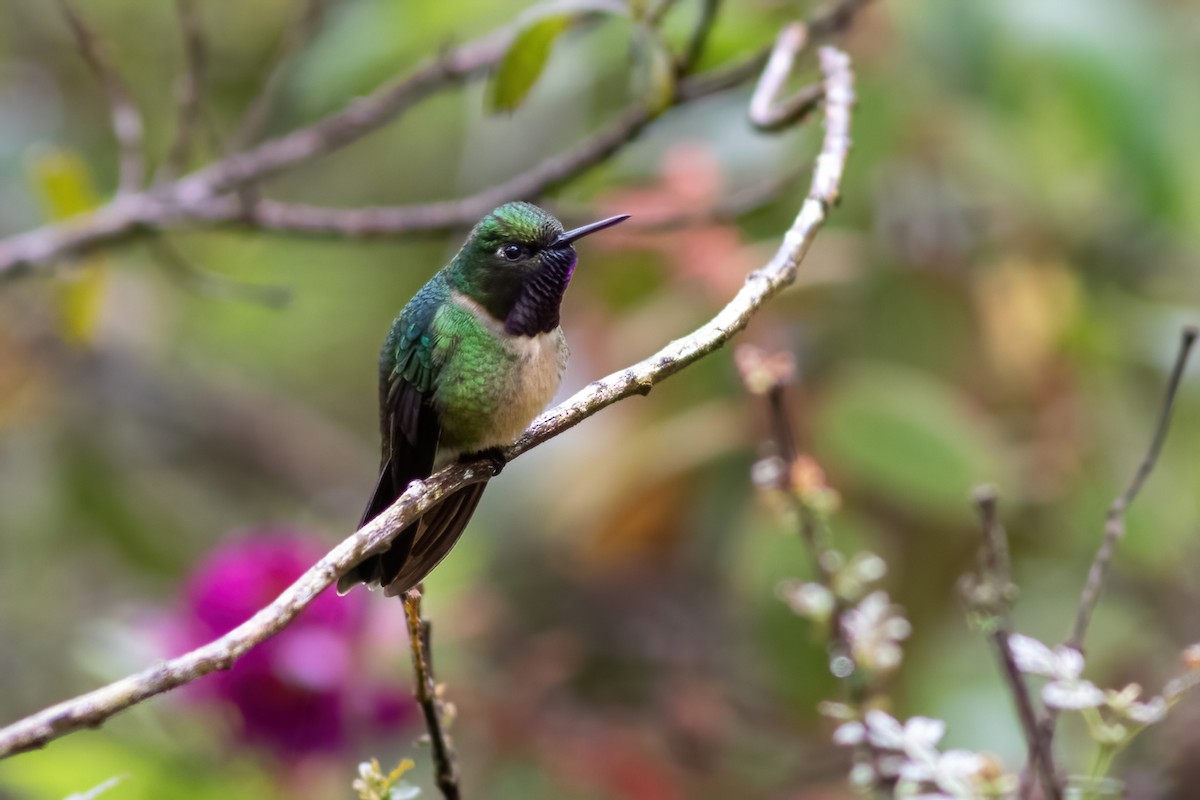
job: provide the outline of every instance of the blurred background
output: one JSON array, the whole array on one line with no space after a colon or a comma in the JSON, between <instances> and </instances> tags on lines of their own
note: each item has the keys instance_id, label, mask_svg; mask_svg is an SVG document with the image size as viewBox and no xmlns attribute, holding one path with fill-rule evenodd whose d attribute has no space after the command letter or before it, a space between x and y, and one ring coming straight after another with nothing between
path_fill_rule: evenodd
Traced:
<instances>
[{"instance_id":1,"label":"blurred background","mask_svg":"<svg viewBox=\"0 0 1200 800\"><path fill-rule=\"evenodd\" d=\"M803 265L798 285L770 305L740 340L796 354L800 378L790 399L800 439L844 499L832 523L839 547L881 553L891 566L885 584L915 627L894 685L895 714L945 718L949 743L1023 762L1021 734L983 638L968 626L954 584L973 565L978 536L967 492L983 480L997 483L1014 551L1018 629L1052 643L1064 637L1109 504L1132 473L1152 430L1181 325L1197 321L1200 249L1200 5L1179 0L1008 0L1002 3L874 2L841 42L854 59L859 97L843 199ZM171 259L144 239L89 255L79 264L0 284L0 715L4 723L209 640L248 616L355 526L377 469L376 353L394 313L457 248L463 234L362 242L223 231L170 233ZM623 402L514 462L490 488L463 541L426 583L439 676L458 712L453 728L468 797L606 800L847 797L848 753L834 749L816 703L837 694L820 638L776 597L779 581L812 574L792 527L756 496L749 474L768 432L761 406L743 392L727 348L641 397ZM361 591L322 599L290 630L232 672L142 705L103 726L0 764L0 798L57 799L124 775L106 798L347 798L358 761L415 759L412 782L428 787L430 756L410 700L410 659L399 604ZM618 211L650 218L698 210L796 171L798 180L736 220L658 232L617 230L587 242L562 317L574 353L562 395L646 355L707 319L772 252L803 197L820 126L767 137L745 123L749 87L667 113L619 156L555 194L568 225ZM450 199L496 183L583 138L629 99L628 24L613 18L569 34L525 104L512 115L488 115L481 82L437 95L359 143L267 183L270 196L346 207ZM4 0L0 41L0 235L11 235L102 202L115 188L117 161L104 98L52 3ZM1153 691L1179 669L1179 650L1200 638L1200 384L1191 370L1161 464L1138 501L1089 639L1088 675L1105 687L1137 681ZM266 136L318 119L441 47L503 25L529 4L336 0L288 69ZM203 97L209 129L230 132L259 87L295 10L285 0L200 3L210 53ZM170 144L180 52L171 4L96 0L81 5L143 108L155 153ZM1200 707L1189 701L1138 741L1117 767L1135 797L1200 797ZM720 65L768 44L786 21L811 13L804 3L746 0L724 4L701 66ZM1082 731L1064 725L1061 751L1076 770ZM685 30L696 3L681 3L667 28ZM206 133L196 164L220 154Z\"/></svg>"}]
</instances>

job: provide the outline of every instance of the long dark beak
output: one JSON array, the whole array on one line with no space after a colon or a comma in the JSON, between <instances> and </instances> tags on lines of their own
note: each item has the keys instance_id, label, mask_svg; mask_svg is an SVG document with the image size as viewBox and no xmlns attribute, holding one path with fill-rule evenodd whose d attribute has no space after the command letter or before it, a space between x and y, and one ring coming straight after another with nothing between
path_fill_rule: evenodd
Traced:
<instances>
[{"instance_id":1,"label":"long dark beak","mask_svg":"<svg viewBox=\"0 0 1200 800\"><path fill-rule=\"evenodd\" d=\"M618 224L628 219L630 215L622 214L601 220L564 232L551 244L552 248L565 247L583 237Z\"/></svg>"}]
</instances>

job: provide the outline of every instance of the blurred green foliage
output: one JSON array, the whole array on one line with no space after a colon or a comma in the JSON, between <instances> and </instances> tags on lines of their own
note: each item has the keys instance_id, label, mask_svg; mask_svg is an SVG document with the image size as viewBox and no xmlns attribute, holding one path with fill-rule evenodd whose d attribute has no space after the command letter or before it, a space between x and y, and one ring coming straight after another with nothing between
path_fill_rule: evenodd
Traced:
<instances>
[{"instance_id":1,"label":"blurred green foliage","mask_svg":"<svg viewBox=\"0 0 1200 800\"><path fill-rule=\"evenodd\" d=\"M844 497L834 528L844 552L867 547L889 560L888 586L915 625L895 690L896 712L946 718L949 745L995 751L1011 765L1024 757L1017 726L983 640L967 627L954 587L978 544L966 491L977 482L997 482L1021 588L1017 627L1050 642L1064 635L1108 505L1132 472L1149 438L1181 324L1195 320L1200 281L1199 9L1194 1L875 2L843 43L854 59L859 97L843 201L801 268L801 285L770 306L745 337L798 355L801 385L792 400L802 441ZM331 544L350 531L375 477L376 350L393 313L456 249L459 236L362 242L199 230L168 236L189 266L213 280L186 280L145 241L0 288L0 719L7 721L154 661L154 615L175 606L191 564L252 525L315 531ZM493 798L823 798L844 796L845 754L834 751L814 706L835 691L814 633L774 596L778 580L811 574L791 529L754 496L748 473L767 431L723 351L642 398L622 403L513 463L491 488L464 541L428 582L439 673L459 711L454 730L469 795ZM512 81L440 94L350 148L267 182L269 195L333 206L449 199L509 177L603 124L634 93L629 23L603 20L563 32L545 59ZM168 696L113 724L0 764L0 797L50 800L126 775L104 798L348 796L360 760L418 760L409 777L429 787L428 752L407 741L364 742L353 752L281 770L260 754L233 751L221 717ZM705 319L773 246L802 198L798 185L736 223L586 245L562 316L574 353L565 392L641 357ZM1189 376L1162 462L1135 508L1089 642L1089 676L1107 686L1135 680L1154 690L1177 669L1177 651L1199 638L1200 390ZM103 98L50 2L6 0L0 39L0 236L66 213L46 170L106 197L115 185L116 157ZM709 186L719 196L803 166L814 152L815 128L768 139L744 122L748 88L665 114L636 144L559 193L565 208L695 210L687 187ZM438 49L514 20L528 5L339 0L289 70L267 136L316 119ZM212 0L200 5L209 51L204 98L210 127L195 165L217 156L276 53L293 4ZM155 154L169 146L180 47L169 3L99 0L83 4L144 109ZM1117 765L1140 798L1200 794L1198 709L1188 703ZM701 65L718 65L769 43L803 3L725 2ZM376 670L408 672L399 609L375 597ZM57 311L66 282L84 280L95 320ZM242 298L238 283L286 288L292 300L280 309ZM685 2L665 20L666 41L682 42L698 2Z\"/></svg>"}]
</instances>

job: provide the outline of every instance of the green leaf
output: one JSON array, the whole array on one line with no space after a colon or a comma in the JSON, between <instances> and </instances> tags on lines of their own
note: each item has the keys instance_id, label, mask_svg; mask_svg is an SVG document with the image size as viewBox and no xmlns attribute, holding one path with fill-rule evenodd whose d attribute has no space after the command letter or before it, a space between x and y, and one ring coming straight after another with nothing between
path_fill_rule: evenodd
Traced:
<instances>
[{"instance_id":1,"label":"green leaf","mask_svg":"<svg viewBox=\"0 0 1200 800\"><path fill-rule=\"evenodd\" d=\"M501 61L491 84L490 107L493 112L514 111L525 98L544 69L556 38L568 28L575 18L575 14L555 14L548 16L540 17L519 31Z\"/></svg>"},{"instance_id":2,"label":"green leaf","mask_svg":"<svg viewBox=\"0 0 1200 800\"><path fill-rule=\"evenodd\" d=\"M918 371L888 366L863 364L837 381L824 399L813 425L814 454L835 469L837 478L897 504L945 520L969 515L968 493L974 485L992 481L1011 492L1015 487L1007 480L1012 476L1001 437L986 416L974 412L954 387Z\"/></svg>"}]
</instances>

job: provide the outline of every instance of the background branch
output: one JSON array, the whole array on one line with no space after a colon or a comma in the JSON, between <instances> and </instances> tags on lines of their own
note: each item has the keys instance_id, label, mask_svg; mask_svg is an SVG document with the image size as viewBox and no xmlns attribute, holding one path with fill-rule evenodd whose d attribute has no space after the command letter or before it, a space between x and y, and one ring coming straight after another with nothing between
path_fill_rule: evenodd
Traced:
<instances>
[{"instance_id":1,"label":"background branch","mask_svg":"<svg viewBox=\"0 0 1200 800\"><path fill-rule=\"evenodd\" d=\"M993 486L980 486L973 492L973 500L978 511L983 539L981 578L978 583L964 588L969 607L987 619L988 635L996 651L1001 673L1012 695L1027 746L1029 763L1038 773L1045 795L1056 800L1062 797L1062 786L1057 774L1050 738L1044 735L1043 721L1035 706L1024 678L1018 667L1009 640L1012 633L1011 608L1015 588L1012 582L1007 533L997 517L998 497ZM1028 798L1033 787L1026 770L1019 791L1020 798Z\"/></svg>"},{"instance_id":2,"label":"background branch","mask_svg":"<svg viewBox=\"0 0 1200 800\"><path fill-rule=\"evenodd\" d=\"M1082 652L1084 639L1117 545L1125 532L1126 512L1155 466L1169 428L1173 406L1186 365L1199 331L1195 326L1187 326L1182 331L1180 345L1164 397L1153 437L1146 453L1127 487L1114 501L1107 512L1104 536L1089 571L1070 633L1064 645Z\"/></svg>"},{"instance_id":3,"label":"background branch","mask_svg":"<svg viewBox=\"0 0 1200 800\"><path fill-rule=\"evenodd\" d=\"M1125 515L1128 508L1153 470L1169 429L1174 402L1193 346L1200 331L1196 326L1186 326L1182 330L1180 344L1151 441L1147 451L1126 488L1114 501L1107 512L1104 536L1090 568L1083 588L1073 624L1064 646L1081 652L1091 618L1102 591L1117 544L1125 533ZM1040 738L1047 748L1051 748L1056 729L1057 715L1055 709L1048 708L1045 718L1040 721ZM1022 776L1022 782L1027 780L1028 766Z\"/></svg>"},{"instance_id":4,"label":"background branch","mask_svg":"<svg viewBox=\"0 0 1200 800\"><path fill-rule=\"evenodd\" d=\"M455 756L444 727L444 712L443 703L439 695L432 664L431 623L421 616L422 589L418 587L405 593L402 597L413 660L415 679L414 695L422 710L432 747L436 782L445 800L457 800L460 796L459 779Z\"/></svg>"},{"instance_id":5,"label":"background branch","mask_svg":"<svg viewBox=\"0 0 1200 800\"><path fill-rule=\"evenodd\" d=\"M315 123L267 141L247 151L232 154L167 185L145 192L124 193L92 212L8 238L0 242L0 280L100 246L114 244L148 230L181 227L194 217L205 220L204 208L218 198L234 202L238 199L221 197L241 187L346 146L398 117L407 109L444 86L456 83L493 65L505 51L512 37L507 27L448 50L415 71L384 86Z\"/></svg>"},{"instance_id":6,"label":"background branch","mask_svg":"<svg viewBox=\"0 0 1200 800\"><path fill-rule=\"evenodd\" d=\"M269 119L285 81L288 71L292 66L296 56L317 30L325 10L326 0L304 0L284 32L276 55L259 92L249 104L239 125L231 137L228 146L234 151L249 145L259 134Z\"/></svg>"},{"instance_id":7,"label":"background branch","mask_svg":"<svg viewBox=\"0 0 1200 800\"><path fill-rule=\"evenodd\" d=\"M0 758L31 749L80 729L97 727L110 717L138 703L220 669L228 669L238 657L285 628L317 596L365 556L383 549L393 536L443 498L466 485L492 478L494 466L486 460L452 465L423 481L414 481L390 508L337 546L269 604L244 623L207 645L101 688L33 714L0 730ZM593 382L556 407L542 414L505 454L507 461L563 432L606 407L633 394L647 394L653 386L724 345L743 328L766 302L795 281L799 264L836 201L851 143L849 133L854 92L849 57L830 46L819 52L826 94L825 134L815 164L810 191L773 257L765 266L749 274L740 291L710 321L638 363Z\"/></svg>"},{"instance_id":8,"label":"background branch","mask_svg":"<svg viewBox=\"0 0 1200 800\"><path fill-rule=\"evenodd\" d=\"M348 236L389 235L467 227L495 206L513 199L532 199L605 160L639 135L657 114L639 102L628 107L603 128L565 152L552 157L509 180L465 198L407 206L342 209L258 199L246 187L348 145L397 118L416 103L442 89L478 75L495 64L506 51L513 37L512 28L503 28L442 53L403 78L399 78L317 122L227 156L182 178L145 192L125 193L92 212L0 240L0 281L103 246L112 245L150 231L221 225L294 233ZM766 50L734 64L692 75L677 82L670 105L682 105L743 84L758 74L766 60ZM845 0L809 25L811 39L841 31L865 0ZM702 17L695 31L700 40L711 18Z\"/></svg>"},{"instance_id":9,"label":"background branch","mask_svg":"<svg viewBox=\"0 0 1200 800\"><path fill-rule=\"evenodd\" d=\"M176 0L176 14L179 25L184 62L184 69L178 80L176 91L178 107L175 135L164 164L156 174L156 181L162 185L174 175L186 170L201 119L201 107L205 54L203 34L193 0Z\"/></svg>"},{"instance_id":10,"label":"background branch","mask_svg":"<svg viewBox=\"0 0 1200 800\"><path fill-rule=\"evenodd\" d=\"M59 8L70 29L82 56L103 87L110 109L111 125L120 153L119 190L122 194L136 192L143 184L145 173L145 164L143 148L144 126L141 116L123 80L116 69L109 61L97 38L67 0L58 0Z\"/></svg>"}]
</instances>

